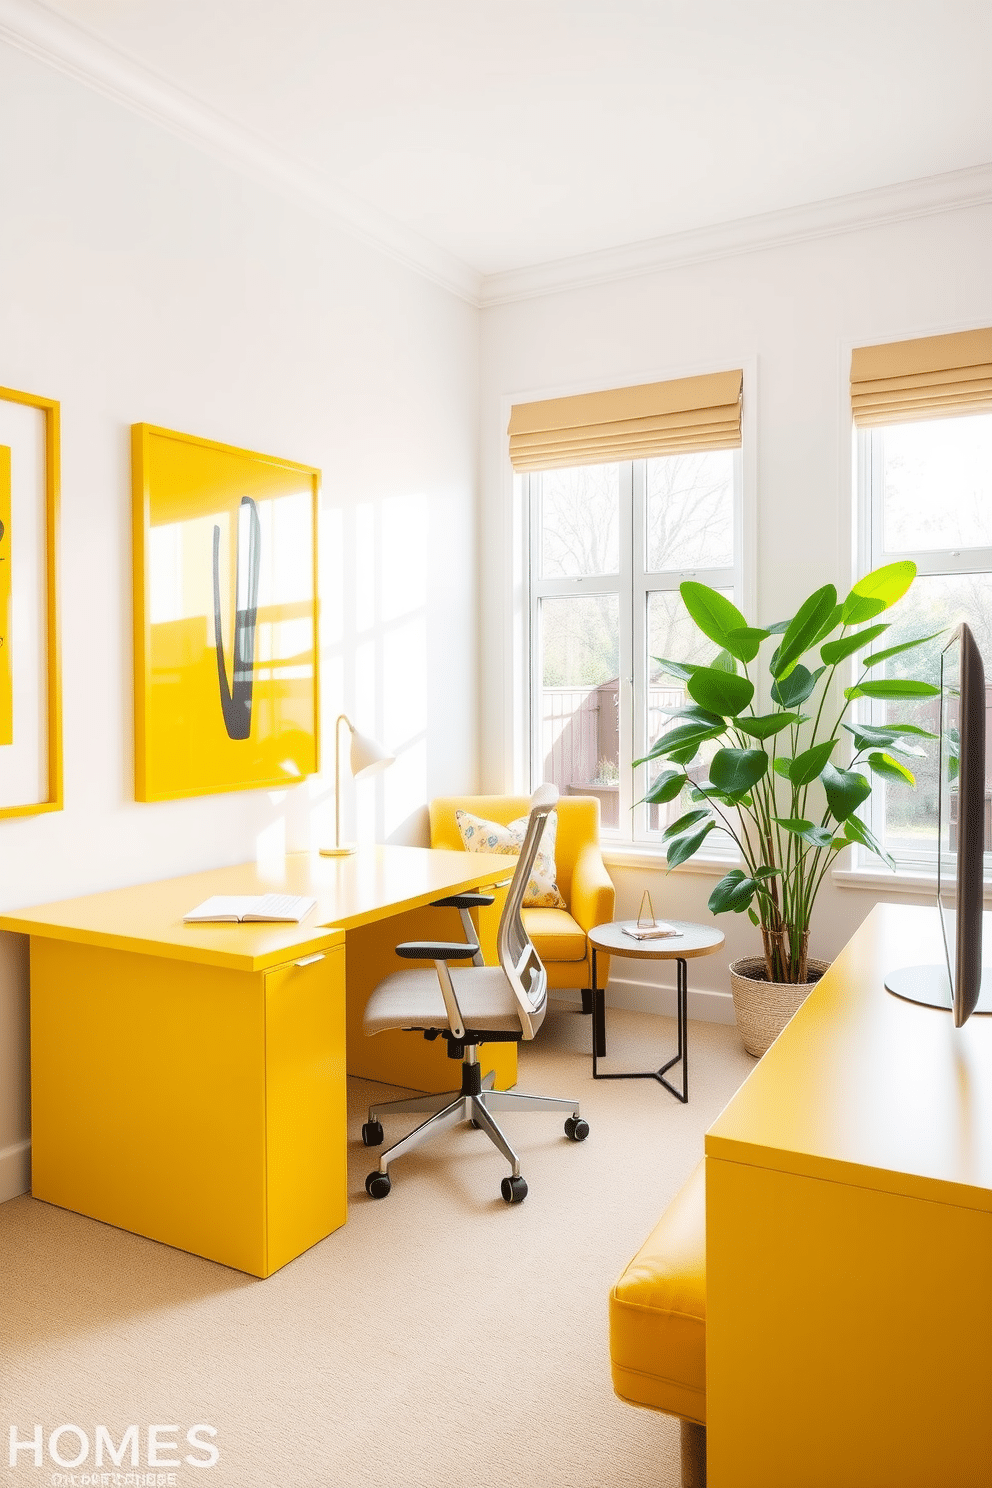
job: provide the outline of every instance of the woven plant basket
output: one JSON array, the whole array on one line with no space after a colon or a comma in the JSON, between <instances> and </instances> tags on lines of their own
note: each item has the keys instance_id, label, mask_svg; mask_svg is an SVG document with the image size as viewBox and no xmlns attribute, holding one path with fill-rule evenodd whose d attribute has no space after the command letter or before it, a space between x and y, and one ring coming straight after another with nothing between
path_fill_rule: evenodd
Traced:
<instances>
[{"instance_id":1,"label":"woven plant basket","mask_svg":"<svg viewBox=\"0 0 992 1488\"><path fill-rule=\"evenodd\" d=\"M807 963L808 973L816 973L805 983L787 983L769 982L766 978L764 957L738 959L730 965L731 983L736 1022L746 1051L758 1059L765 1053L805 1000L812 988L828 968L830 963L810 958Z\"/></svg>"}]
</instances>

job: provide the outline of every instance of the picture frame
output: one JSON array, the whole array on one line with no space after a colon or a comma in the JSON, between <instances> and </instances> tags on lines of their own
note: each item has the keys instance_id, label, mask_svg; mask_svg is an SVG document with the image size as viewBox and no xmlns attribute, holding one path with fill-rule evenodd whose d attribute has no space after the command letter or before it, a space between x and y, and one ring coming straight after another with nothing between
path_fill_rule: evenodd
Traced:
<instances>
[{"instance_id":1,"label":"picture frame","mask_svg":"<svg viewBox=\"0 0 992 1488\"><path fill-rule=\"evenodd\" d=\"M320 471L313 467L141 422L132 426L135 707L135 797L147 802L250 789L286 789L318 771L320 757L317 545Z\"/></svg>"},{"instance_id":2,"label":"picture frame","mask_svg":"<svg viewBox=\"0 0 992 1488\"><path fill-rule=\"evenodd\" d=\"M55 399L0 386L0 819L27 816L63 809L63 773L59 570L60 404Z\"/></svg>"}]
</instances>

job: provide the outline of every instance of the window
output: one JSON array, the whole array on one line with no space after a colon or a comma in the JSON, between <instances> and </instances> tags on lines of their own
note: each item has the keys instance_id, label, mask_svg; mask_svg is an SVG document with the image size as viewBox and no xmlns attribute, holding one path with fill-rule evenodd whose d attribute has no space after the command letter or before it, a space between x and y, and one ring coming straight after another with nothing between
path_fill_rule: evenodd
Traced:
<instances>
[{"instance_id":1,"label":"window","mask_svg":"<svg viewBox=\"0 0 992 1488\"><path fill-rule=\"evenodd\" d=\"M919 577L894 612L885 647L916 636L949 629L963 620L970 624L981 651L989 684L986 689L989 748L992 752L992 412L861 428L857 434L862 521L862 571L907 558L916 562ZM927 757L899 756L916 776L916 790L873 779L870 826L905 871L935 871L938 776L936 740L921 740ZM869 705L863 721L915 723L936 733L939 719L937 698L911 705ZM888 677L913 676L938 684L941 637L930 646L893 658L885 665ZM992 790L987 751L986 850L992 849ZM867 855L863 866L878 866Z\"/></svg>"},{"instance_id":2,"label":"window","mask_svg":"<svg viewBox=\"0 0 992 1488\"><path fill-rule=\"evenodd\" d=\"M661 454L650 458L533 471L524 477L529 524L530 746L532 780L551 780L564 793L595 794L600 800L604 838L657 845L677 806L637 806L648 785L646 767L631 768L671 721L667 711L686 704L684 687L657 667L654 657L703 662L712 660L714 647L694 627L679 596L679 583L690 576L741 602L741 449L706 449Z\"/></svg>"}]
</instances>

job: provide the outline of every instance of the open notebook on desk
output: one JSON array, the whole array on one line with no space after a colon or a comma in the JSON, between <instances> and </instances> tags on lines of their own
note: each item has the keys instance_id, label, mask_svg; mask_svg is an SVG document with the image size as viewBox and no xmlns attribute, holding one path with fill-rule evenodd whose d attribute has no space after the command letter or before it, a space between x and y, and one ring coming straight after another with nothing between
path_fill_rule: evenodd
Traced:
<instances>
[{"instance_id":1,"label":"open notebook on desk","mask_svg":"<svg viewBox=\"0 0 992 1488\"><path fill-rule=\"evenodd\" d=\"M312 897L272 893L263 895L219 895L211 897L183 916L185 923L299 923L312 911L317 901Z\"/></svg>"}]
</instances>

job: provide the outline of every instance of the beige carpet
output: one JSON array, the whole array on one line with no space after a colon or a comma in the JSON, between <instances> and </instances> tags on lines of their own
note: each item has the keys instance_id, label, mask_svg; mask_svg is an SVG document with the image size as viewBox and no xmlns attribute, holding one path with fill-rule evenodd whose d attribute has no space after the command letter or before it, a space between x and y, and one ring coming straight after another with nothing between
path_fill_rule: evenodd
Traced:
<instances>
[{"instance_id":1,"label":"beige carpet","mask_svg":"<svg viewBox=\"0 0 992 1488\"><path fill-rule=\"evenodd\" d=\"M584 1145L568 1143L556 1117L520 1114L505 1119L531 1190L523 1205L508 1207L498 1195L505 1164L480 1131L460 1127L429 1150L396 1163L391 1196L379 1203L366 1198L363 1178L375 1163L358 1136L367 1100L394 1092L351 1080L350 1217L344 1228L264 1282L25 1197L0 1205L0 1340L0 1425L24 1437L71 1422L90 1434L91 1452L72 1481L93 1468L93 1427L103 1423L116 1441L130 1423L216 1427L217 1466L159 1469L185 1488L475 1488L660 1488L678 1483L678 1423L617 1401L610 1384L606 1304L610 1286L701 1155L703 1133L752 1067L732 1027L691 1025L689 1105L683 1107L654 1081L593 1082L588 1054L589 1020L571 1009L551 1012L537 1041L521 1050L519 1089L578 1097L593 1130ZM610 1010L610 1056L641 1069L662 1063L675 1038L672 1021ZM4 1450L3 1482L48 1485L70 1471L22 1453L9 1471ZM64 1459L79 1452L79 1440L67 1434L58 1445ZM403 1133L407 1117L387 1123L386 1142ZM143 1441L138 1484L147 1471Z\"/></svg>"}]
</instances>

